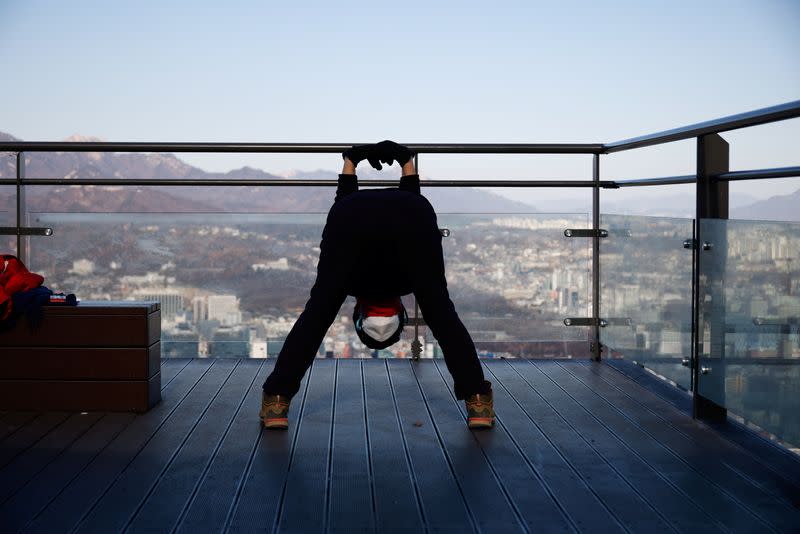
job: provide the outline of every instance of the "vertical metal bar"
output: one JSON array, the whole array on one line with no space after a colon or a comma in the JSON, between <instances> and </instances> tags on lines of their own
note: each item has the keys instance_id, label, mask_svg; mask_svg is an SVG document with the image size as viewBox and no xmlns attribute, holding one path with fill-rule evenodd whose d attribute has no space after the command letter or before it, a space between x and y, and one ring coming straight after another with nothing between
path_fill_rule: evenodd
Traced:
<instances>
[{"instance_id":1,"label":"vertical metal bar","mask_svg":"<svg viewBox=\"0 0 800 534\"><path fill-rule=\"evenodd\" d=\"M694 286L696 312L695 355L692 380L694 388L693 403L693 418L723 421L728 417L724 399L725 387L724 353L725 345L725 312L724 293L720 281L713 278L715 272L724 273L724 262L727 255L727 240L719 236L725 242L713 243L707 251L704 243L711 237L704 235L701 219L727 219L729 208L729 184L712 177L729 171L729 144L718 134L707 134L697 138L696 228L695 273ZM701 369L709 364L703 360L706 331L709 339L709 355L714 363L709 374L702 373ZM707 392L714 392L716 397L713 401L703 394ZM710 250L714 247L718 248L716 255Z\"/></svg>"},{"instance_id":2,"label":"vertical metal bar","mask_svg":"<svg viewBox=\"0 0 800 534\"><path fill-rule=\"evenodd\" d=\"M25 208L24 187L22 181L25 176L25 156L24 152L18 152L16 162L16 218L17 242L16 255L23 263L28 264L26 241L26 237L22 236L21 229L24 226L25 220L24 212Z\"/></svg>"},{"instance_id":3,"label":"vertical metal bar","mask_svg":"<svg viewBox=\"0 0 800 534\"><path fill-rule=\"evenodd\" d=\"M592 190L593 194L592 209L592 226L593 230L592 249L592 309L593 327L591 351L591 360L600 362L602 350L600 335L600 240L599 232L600 224L600 190L599 183L600 179L599 154L593 154L593 180L595 184Z\"/></svg>"},{"instance_id":4,"label":"vertical metal bar","mask_svg":"<svg viewBox=\"0 0 800 534\"><path fill-rule=\"evenodd\" d=\"M690 359L690 380L689 391L696 392L696 371L698 359L698 331L699 327L698 302L698 288L699 284L697 259L698 251L698 233L699 221L696 217L693 221L692 238L692 249L691 300L691 336Z\"/></svg>"}]
</instances>

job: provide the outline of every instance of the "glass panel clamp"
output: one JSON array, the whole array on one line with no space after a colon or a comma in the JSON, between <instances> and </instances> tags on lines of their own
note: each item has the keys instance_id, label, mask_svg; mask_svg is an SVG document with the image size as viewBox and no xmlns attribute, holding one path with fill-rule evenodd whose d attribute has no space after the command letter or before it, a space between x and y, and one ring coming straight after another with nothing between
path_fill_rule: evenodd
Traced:
<instances>
[{"instance_id":1,"label":"glass panel clamp","mask_svg":"<svg viewBox=\"0 0 800 534\"><path fill-rule=\"evenodd\" d=\"M604 229L599 229L596 231L593 229L565 229L564 232L565 237L599 237L603 238L608 237L608 230Z\"/></svg>"},{"instance_id":2,"label":"glass panel clamp","mask_svg":"<svg viewBox=\"0 0 800 534\"><path fill-rule=\"evenodd\" d=\"M54 234L52 228L42 227L0 227L0 235L13 235L36 236L50 236Z\"/></svg>"},{"instance_id":3,"label":"glass panel clamp","mask_svg":"<svg viewBox=\"0 0 800 534\"><path fill-rule=\"evenodd\" d=\"M608 321L604 319L586 318L574 318L565 318L563 322L565 326L597 326L604 327L608 325Z\"/></svg>"}]
</instances>

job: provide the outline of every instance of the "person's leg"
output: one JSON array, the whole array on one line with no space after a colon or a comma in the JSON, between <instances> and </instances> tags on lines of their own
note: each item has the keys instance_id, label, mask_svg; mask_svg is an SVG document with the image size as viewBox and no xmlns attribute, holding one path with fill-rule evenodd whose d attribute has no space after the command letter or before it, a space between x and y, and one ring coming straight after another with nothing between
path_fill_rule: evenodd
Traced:
<instances>
[{"instance_id":1,"label":"person's leg","mask_svg":"<svg viewBox=\"0 0 800 534\"><path fill-rule=\"evenodd\" d=\"M337 315L347 295L344 288L344 281L349 274L355 258L353 236L338 231L338 221L329 217L323 236L316 280L304 309L289 333L279 355L274 368L263 385L264 392L271 395L284 395L292 398L299 389L301 380L312 363L325 334Z\"/></svg>"},{"instance_id":2,"label":"person's leg","mask_svg":"<svg viewBox=\"0 0 800 534\"><path fill-rule=\"evenodd\" d=\"M486 380L471 337L458 316L447 290L441 238L432 209L429 215L411 222L412 231L408 233L409 239L414 240L406 245L416 253L408 255L414 259L406 263L411 276L414 293L426 323L441 346L446 365L454 380L454 391L457 399L464 399L476 393L489 394L492 385Z\"/></svg>"}]
</instances>

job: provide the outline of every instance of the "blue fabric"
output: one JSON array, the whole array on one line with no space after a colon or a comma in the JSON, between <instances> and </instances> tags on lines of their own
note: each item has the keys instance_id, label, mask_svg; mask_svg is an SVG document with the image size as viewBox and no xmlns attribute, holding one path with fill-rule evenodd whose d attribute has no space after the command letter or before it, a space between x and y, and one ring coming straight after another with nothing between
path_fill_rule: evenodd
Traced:
<instances>
[{"instance_id":1,"label":"blue fabric","mask_svg":"<svg viewBox=\"0 0 800 534\"><path fill-rule=\"evenodd\" d=\"M44 285L30 290L18 292L11 295L12 303L12 311L10 316L6 319L0 322L0 331L9 330L13 328L19 318L25 315L29 328L32 330L36 329L41 323L43 315L43 308L49 301L52 291Z\"/></svg>"}]
</instances>

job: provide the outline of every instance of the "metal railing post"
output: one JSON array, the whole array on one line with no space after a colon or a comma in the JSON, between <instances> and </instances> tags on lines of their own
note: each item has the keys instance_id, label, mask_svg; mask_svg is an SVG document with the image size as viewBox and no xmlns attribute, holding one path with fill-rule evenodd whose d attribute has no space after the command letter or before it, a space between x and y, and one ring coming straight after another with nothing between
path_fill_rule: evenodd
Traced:
<instances>
[{"instance_id":1,"label":"metal railing post","mask_svg":"<svg viewBox=\"0 0 800 534\"><path fill-rule=\"evenodd\" d=\"M593 168L592 166L594 186L592 190L593 197L592 202L592 228L593 232L592 245L592 320L593 325L591 349L591 359L594 361L600 361L602 352L602 348L600 336L600 260L599 256L600 252L600 181L599 154L593 154Z\"/></svg>"},{"instance_id":2,"label":"metal railing post","mask_svg":"<svg viewBox=\"0 0 800 534\"><path fill-rule=\"evenodd\" d=\"M723 230L717 237L717 243L711 242L711 236L704 235L702 219L727 219L729 208L728 182L719 180L716 176L728 172L729 164L729 144L718 134L714 133L697 137L696 233L694 260L693 316L694 342L692 363L693 405L693 416L697 418L724 421L728 414L724 406L725 384L724 356L725 348L725 299L721 281L711 275L724 273L727 254L727 233ZM709 344L708 350L711 359L703 361L706 338ZM715 402L703 395L711 391L715 397Z\"/></svg>"},{"instance_id":3,"label":"metal railing post","mask_svg":"<svg viewBox=\"0 0 800 534\"><path fill-rule=\"evenodd\" d=\"M21 151L17 153L16 164L16 210L17 256L23 263L28 264L27 249L27 237L23 236L22 228L25 223L25 208L24 187L22 181L25 176L25 153Z\"/></svg>"}]
</instances>

